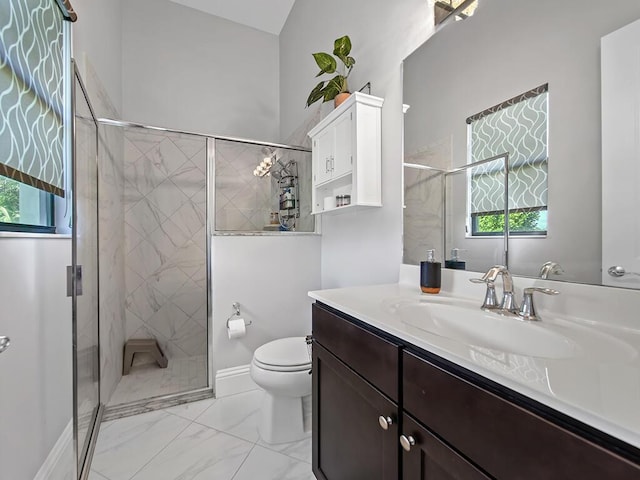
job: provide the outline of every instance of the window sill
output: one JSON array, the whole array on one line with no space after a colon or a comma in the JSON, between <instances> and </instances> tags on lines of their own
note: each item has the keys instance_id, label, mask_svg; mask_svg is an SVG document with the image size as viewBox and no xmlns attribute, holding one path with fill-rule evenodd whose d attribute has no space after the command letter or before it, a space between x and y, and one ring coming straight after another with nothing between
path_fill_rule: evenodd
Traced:
<instances>
[{"instance_id":1,"label":"window sill","mask_svg":"<svg viewBox=\"0 0 640 480\"><path fill-rule=\"evenodd\" d=\"M546 239L548 234L544 234L536 235L538 234L520 235L513 235L509 235L509 240L516 239ZM504 235L465 235L465 239L504 239Z\"/></svg>"},{"instance_id":2,"label":"window sill","mask_svg":"<svg viewBox=\"0 0 640 480\"><path fill-rule=\"evenodd\" d=\"M73 238L71 234L56 234L40 233L22 232L18 232L0 231L0 238L25 238L48 239L69 239Z\"/></svg>"}]
</instances>

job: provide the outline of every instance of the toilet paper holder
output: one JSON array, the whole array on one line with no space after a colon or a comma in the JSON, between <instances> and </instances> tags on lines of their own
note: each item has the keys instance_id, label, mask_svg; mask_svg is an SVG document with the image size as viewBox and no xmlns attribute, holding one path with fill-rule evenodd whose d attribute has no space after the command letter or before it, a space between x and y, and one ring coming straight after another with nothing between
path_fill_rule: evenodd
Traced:
<instances>
[{"instance_id":1,"label":"toilet paper holder","mask_svg":"<svg viewBox=\"0 0 640 480\"><path fill-rule=\"evenodd\" d=\"M239 302L234 302L232 305L234 312L227 318L226 323L227 328L229 328L229 321L233 319L235 317L241 317L240 306ZM252 325L252 321L250 320L245 322L246 327L247 326Z\"/></svg>"}]
</instances>

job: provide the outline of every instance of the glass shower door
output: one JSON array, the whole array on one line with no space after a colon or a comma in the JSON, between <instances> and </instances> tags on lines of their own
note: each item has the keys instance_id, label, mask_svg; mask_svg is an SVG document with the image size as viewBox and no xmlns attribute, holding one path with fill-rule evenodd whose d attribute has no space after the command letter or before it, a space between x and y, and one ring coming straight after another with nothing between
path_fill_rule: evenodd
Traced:
<instances>
[{"instance_id":1,"label":"glass shower door","mask_svg":"<svg viewBox=\"0 0 640 480\"><path fill-rule=\"evenodd\" d=\"M97 180L98 128L96 119L77 71L75 70L74 109L73 182L72 279L74 342L74 354L75 396L74 402L76 429L76 450L78 466L78 472L82 472L87 458L91 456L90 445L97 423L100 403L99 380L100 376L99 361L98 246L98 187Z\"/></svg>"}]
</instances>

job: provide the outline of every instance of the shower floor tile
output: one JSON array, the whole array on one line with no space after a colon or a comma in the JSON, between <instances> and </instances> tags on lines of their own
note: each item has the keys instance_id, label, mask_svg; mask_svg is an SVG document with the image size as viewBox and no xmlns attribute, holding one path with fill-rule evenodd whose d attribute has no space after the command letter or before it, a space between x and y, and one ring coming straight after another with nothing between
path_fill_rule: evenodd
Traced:
<instances>
[{"instance_id":1,"label":"shower floor tile","mask_svg":"<svg viewBox=\"0 0 640 480\"><path fill-rule=\"evenodd\" d=\"M162 480L189 479L236 480L254 479L267 480L316 480L311 470L311 439L280 445L268 445L252 432L257 432L258 417L255 413L259 408L263 392L256 390L218 399L210 399L107 422L102 425L93 462L90 480L147 479Z\"/></svg>"},{"instance_id":2,"label":"shower floor tile","mask_svg":"<svg viewBox=\"0 0 640 480\"><path fill-rule=\"evenodd\" d=\"M140 365L134 364L129 375L123 376L106 406L112 406L146 399L159 396L184 392L207 386L207 373L206 356L195 356L183 358L170 359L167 368L163 369L158 367L156 363L147 363Z\"/></svg>"}]
</instances>

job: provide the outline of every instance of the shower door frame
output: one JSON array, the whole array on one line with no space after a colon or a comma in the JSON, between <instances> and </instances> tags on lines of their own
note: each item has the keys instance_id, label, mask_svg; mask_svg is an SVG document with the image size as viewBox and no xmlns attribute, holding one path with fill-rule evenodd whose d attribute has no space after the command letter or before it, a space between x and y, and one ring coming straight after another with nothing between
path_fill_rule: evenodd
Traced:
<instances>
[{"instance_id":1,"label":"shower door frame","mask_svg":"<svg viewBox=\"0 0 640 480\"><path fill-rule=\"evenodd\" d=\"M89 96L75 61L70 59L70 85L67 90L70 95L70 111L68 115L71 133L68 146L71 162L71 181L73 221L72 240L72 265L68 280L71 289L72 303L73 393L73 442L75 469L78 480L88 480L93 454L97 441L105 406L101 403L100 352L99 261L99 226L98 199L96 198L96 264L98 270L95 272L98 300L96 304L97 340L97 384L98 402L93 411L88 432L88 436L80 447L78 408L78 336L77 307L78 287L78 280L76 272L78 248L77 241L77 212L76 205L78 199L76 195L77 179L76 118L76 81L77 81L90 111L95 126L96 170L95 168L96 197L98 193L98 176L99 124L90 101Z\"/></svg>"},{"instance_id":2,"label":"shower door frame","mask_svg":"<svg viewBox=\"0 0 640 480\"><path fill-rule=\"evenodd\" d=\"M98 125L102 125L123 128L135 128L154 132L172 133L198 137L204 140L206 160L205 182L206 196L205 221L206 242L206 260L207 322L207 353L206 357L207 379L207 386L175 393L160 395L113 406L105 406L102 418L105 421L143 413L150 411L214 397L213 370L211 366L212 354L212 295L211 290L212 286L211 271L211 221L212 195L210 191L210 179L213 172L212 162L213 148L215 144L211 135L166 128L145 125L106 118L97 118Z\"/></svg>"}]
</instances>

